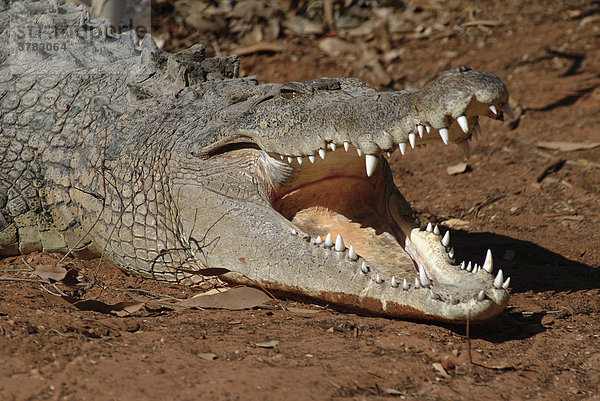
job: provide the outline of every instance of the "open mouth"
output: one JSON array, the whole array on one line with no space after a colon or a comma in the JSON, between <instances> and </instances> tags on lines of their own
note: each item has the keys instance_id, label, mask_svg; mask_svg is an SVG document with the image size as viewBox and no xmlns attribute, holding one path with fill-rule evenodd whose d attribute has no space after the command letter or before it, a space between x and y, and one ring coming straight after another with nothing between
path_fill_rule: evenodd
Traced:
<instances>
[{"instance_id":1,"label":"open mouth","mask_svg":"<svg viewBox=\"0 0 600 401\"><path fill-rule=\"evenodd\" d=\"M503 308L507 302L510 278L504 278L501 270L494 272L492 257L489 249L482 265L457 261L451 244L449 231L442 232L438 226L422 223L396 187L385 154L389 157L396 151L404 153L411 147L440 140L447 144L451 142L458 144L468 158L470 151L469 140L480 133L477 112L481 113L481 105L471 105L463 115L452 121L447 128L437 130L427 126L420 126L407 136L407 143L396 144L393 149L382 150L376 154L366 154L358 147L348 142L327 144L325 148L305 157L262 152L262 164L263 176L268 176L270 201L273 208L294 225L293 235L300 233L310 236L309 246L320 247L325 251L336 252L357 264L357 274L370 277L377 286L387 285L400 291L426 290L429 298L450 306L477 309L475 304L488 300ZM486 107L484 114L492 118L503 119L502 111L491 105ZM502 106L506 113L512 114L507 104Z\"/></svg>"}]
</instances>

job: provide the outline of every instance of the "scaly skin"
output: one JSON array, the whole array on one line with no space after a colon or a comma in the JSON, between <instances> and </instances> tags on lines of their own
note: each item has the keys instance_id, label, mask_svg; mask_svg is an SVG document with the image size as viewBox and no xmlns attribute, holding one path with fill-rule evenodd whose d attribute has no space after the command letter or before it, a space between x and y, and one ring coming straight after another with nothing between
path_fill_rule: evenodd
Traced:
<instances>
[{"instance_id":1,"label":"scaly skin","mask_svg":"<svg viewBox=\"0 0 600 401\"><path fill-rule=\"evenodd\" d=\"M294 294L369 313L398 317L456 322L485 320L502 312L508 301L508 283L501 274L495 275L490 254L482 269L470 269L455 263L449 241L431 227L424 229L394 184L383 153L440 140L456 143L465 151L480 115L500 119L509 94L497 76L460 67L445 72L421 90L409 92L378 92L353 79L323 79L302 83L258 85L254 78L237 79L237 57L205 59L201 45L173 55L158 50L149 36L137 47L130 32L111 39L103 35L103 23L88 19L85 9L62 3L60 15L47 3L19 3L12 6L12 21L7 10L0 11L0 43L19 43L13 34L39 16L44 24L68 23L71 28L67 49L48 53L0 47L0 256L40 250L66 252L70 249L82 257L102 253L121 268L142 276L178 283L192 283L203 279L184 270L224 267L226 280L260 286L279 293ZM77 38L93 28L94 41ZM340 237L335 246L324 237L329 233Z\"/></svg>"}]
</instances>

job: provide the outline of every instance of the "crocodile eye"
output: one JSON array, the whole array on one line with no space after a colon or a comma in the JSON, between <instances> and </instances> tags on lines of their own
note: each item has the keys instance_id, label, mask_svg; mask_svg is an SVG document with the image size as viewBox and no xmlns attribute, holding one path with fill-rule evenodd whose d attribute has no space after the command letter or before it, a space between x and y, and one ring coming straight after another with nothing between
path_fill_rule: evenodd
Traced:
<instances>
[{"instance_id":1,"label":"crocodile eye","mask_svg":"<svg viewBox=\"0 0 600 401\"><path fill-rule=\"evenodd\" d=\"M280 93L281 97L285 99L290 100L303 95L305 94L294 90L287 88L281 88Z\"/></svg>"}]
</instances>

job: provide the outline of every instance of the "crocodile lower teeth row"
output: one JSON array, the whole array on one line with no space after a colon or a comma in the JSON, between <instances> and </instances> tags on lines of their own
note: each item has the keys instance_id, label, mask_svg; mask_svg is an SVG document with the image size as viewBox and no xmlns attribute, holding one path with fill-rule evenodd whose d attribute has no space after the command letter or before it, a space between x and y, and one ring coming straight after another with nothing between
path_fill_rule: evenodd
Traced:
<instances>
[{"instance_id":1,"label":"crocodile lower teeth row","mask_svg":"<svg viewBox=\"0 0 600 401\"><path fill-rule=\"evenodd\" d=\"M342 235L338 234L334 243L331 233L328 233L324 242L320 235L314 240L314 244L318 245L323 244L325 248L333 248L337 252L342 252L346 250L346 247L343 240ZM353 261L357 261L359 257L354 248L351 244L348 252L348 256L349 260Z\"/></svg>"},{"instance_id":2,"label":"crocodile lower teeth row","mask_svg":"<svg viewBox=\"0 0 600 401\"><path fill-rule=\"evenodd\" d=\"M474 274L478 273L481 269L489 272L487 273L492 273L488 269L493 269L492 263L491 252L489 249L483 266L479 266L477 263L473 265L470 260L467 265L463 260L460 265L461 270L465 270ZM502 269L499 269L497 274L494 280L493 285L498 289L503 289L508 290L510 283L510 276L504 280L503 273Z\"/></svg>"},{"instance_id":3,"label":"crocodile lower teeth row","mask_svg":"<svg viewBox=\"0 0 600 401\"><path fill-rule=\"evenodd\" d=\"M328 233L324 241L321 236L317 236L314 241L315 245L323 244L325 248L332 248L337 252L343 252L347 249L344 243L342 236L338 233L335 242L331 233ZM483 267L480 267L475 263L474 268L470 261L466 266L464 261L460 264L461 269L476 273L482 268L491 274L493 270L493 263L491 251L488 249ZM419 268L419 277L415 277L413 288L416 289L430 287L433 283L424 270L425 269ZM510 283L510 277L504 280L501 268L493 282L495 288L508 290ZM359 257L352 244L348 250L348 259L351 261L357 261ZM371 270L363 260L360 271L364 276ZM437 235L440 234L438 226L431 228L432 224L428 222L427 231L432 232ZM449 243L449 232L448 230L442 239L442 244L446 247ZM390 284L393 288L399 287L399 283L395 276L392 276ZM410 289L410 285L406 279L403 278L402 287L405 291ZM385 280L377 273L374 281L378 284L382 284ZM478 294L477 298L481 301L485 298L485 293L482 289ZM453 250L452 248L448 255L453 259ZM291 234L296 235L299 233L293 228ZM451 300L453 304L458 303L458 300Z\"/></svg>"}]
</instances>

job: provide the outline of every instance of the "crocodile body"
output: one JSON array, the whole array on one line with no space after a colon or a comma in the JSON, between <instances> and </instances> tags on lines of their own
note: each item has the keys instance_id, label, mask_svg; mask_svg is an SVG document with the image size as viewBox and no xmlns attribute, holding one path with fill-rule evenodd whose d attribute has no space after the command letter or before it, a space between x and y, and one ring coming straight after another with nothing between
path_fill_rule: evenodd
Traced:
<instances>
[{"instance_id":1,"label":"crocodile body","mask_svg":"<svg viewBox=\"0 0 600 401\"><path fill-rule=\"evenodd\" d=\"M149 35L140 41L130 32L110 37L102 20L90 20L87 10L67 2L15 2L0 11L0 42L0 70L0 256L43 250L90 256L102 254L123 269L145 277L185 284L199 282L204 276L191 272L211 268L226 269L222 277L231 282L260 286L280 294L294 294L351 309L388 316L458 322L489 319L502 311L508 302L508 280L494 270L490 252L483 266L455 262L448 234L420 222L394 184L385 154L432 142L455 142L468 154L468 140L477 132L480 115L498 119L507 108L508 92L497 76L460 67L445 72L418 91L378 92L357 79L322 79L284 84L258 84L254 78L238 78L238 57L206 58L201 44L173 55L159 50ZM60 45L42 50L25 47L22 28L34 24L67 28L50 38Z\"/></svg>"}]
</instances>

